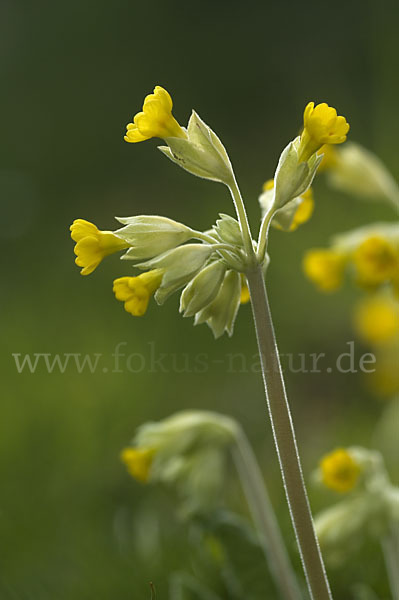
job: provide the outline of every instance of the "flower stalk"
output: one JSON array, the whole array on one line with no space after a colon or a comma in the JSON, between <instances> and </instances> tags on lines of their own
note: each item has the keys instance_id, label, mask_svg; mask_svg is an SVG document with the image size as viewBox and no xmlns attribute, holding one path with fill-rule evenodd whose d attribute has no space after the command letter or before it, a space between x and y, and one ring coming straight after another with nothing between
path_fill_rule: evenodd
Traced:
<instances>
[{"instance_id":1,"label":"flower stalk","mask_svg":"<svg viewBox=\"0 0 399 600\"><path fill-rule=\"evenodd\" d=\"M271 572L282 598L286 600L300 600L302 596L276 518L259 466L252 449L243 430L239 427L235 440L235 446L233 446L233 456L253 520Z\"/></svg>"},{"instance_id":2,"label":"flower stalk","mask_svg":"<svg viewBox=\"0 0 399 600\"><path fill-rule=\"evenodd\" d=\"M383 553L393 600L399 600L399 572L398 568L399 554L399 532L396 527L396 531L393 531L382 540L381 544Z\"/></svg>"},{"instance_id":3,"label":"flower stalk","mask_svg":"<svg viewBox=\"0 0 399 600\"><path fill-rule=\"evenodd\" d=\"M324 565L315 531L301 466L293 424L285 389L281 366L278 353L262 269L258 267L246 273L251 297L252 307L268 408L278 457L287 499L310 595L313 600L331 600L332 597Z\"/></svg>"}]
</instances>

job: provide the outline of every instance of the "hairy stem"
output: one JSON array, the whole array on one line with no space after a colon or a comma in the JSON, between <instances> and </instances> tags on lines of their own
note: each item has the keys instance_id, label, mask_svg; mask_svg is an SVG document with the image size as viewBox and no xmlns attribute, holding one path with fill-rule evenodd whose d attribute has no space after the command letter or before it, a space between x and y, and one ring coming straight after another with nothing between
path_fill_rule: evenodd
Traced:
<instances>
[{"instance_id":1,"label":"hairy stem","mask_svg":"<svg viewBox=\"0 0 399 600\"><path fill-rule=\"evenodd\" d=\"M260 266L247 272L247 276L261 362L267 402L273 433L287 499L305 574L311 598L315 600L331 600L332 597L317 538L315 532L307 494L304 482L290 410L285 390L283 378L263 275Z\"/></svg>"},{"instance_id":2,"label":"hairy stem","mask_svg":"<svg viewBox=\"0 0 399 600\"><path fill-rule=\"evenodd\" d=\"M256 260L250 228L242 196L235 178L233 175L228 185L230 192L232 196L235 208L240 225L244 243L245 250L247 254L248 259L252 264L256 264Z\"/></svg>"},{"instance_id":3,"label":"hairy stem","mask_svg":"<svg viewBox=\"0 0 399 600\"><path fill-rule=\"evenodd\" d=\"M392 533L384 538L381 543L385 561L389 582L393 600L399 600L399 570L398 566L399 562L399 532L397 529L396 532L392 531Z\"/></svg>"},{"instance_id":4,"label":"hairy stem","mask_svg":"<svg viewBox=\"0 0 399 600\"><path fill-rule=\"evenodd\" d=\"M233 448L233 455L252 517L272 575L282 598L286 600L300 600L302 596L279 528L259 466L244 431L240 428L236 437L236 444Z\"/></svg>"}]
</instances>

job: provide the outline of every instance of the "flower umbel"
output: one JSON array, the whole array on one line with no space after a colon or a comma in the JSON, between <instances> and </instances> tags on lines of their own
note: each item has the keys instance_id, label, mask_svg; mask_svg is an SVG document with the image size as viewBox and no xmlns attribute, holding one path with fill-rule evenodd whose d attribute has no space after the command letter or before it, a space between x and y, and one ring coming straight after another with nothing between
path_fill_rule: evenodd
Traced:
<instances>
[{"instance_id":1,"label":"flower umbel","mask_svg":"<svg viewBox=\"0 0 399 600\"><path fill-rule=\"evenodd\" d=\"M105 257L118 251L128 248L130 246L125 241L116 236L110 231L101 231L92 223L82 219L78 219L73 222L70 228L72 238L76 243L74 251L77 256L75 263L82 268L81 275L88 275L93 272Z\"/></svg>"},{"instance_id":2,"label":"flower umbel","mask_svg":"<svg viewBox=\"0 0 399 600\"><path fill-rule=\"evenodd\" d=\"M124 302L125 310L134 316L143 316L147 309L150 298L160 286L162 281L163 273L163 269L155 269L134 277L124 277L116 279L113 285L113 289L116 299Z\"/></svg>"},{"instance_id":3,"label":"flower umbel","mask_svg":"<svg viewBox=\"0 0 399 600\"><path fill-rule=\"evenodd\" d=\"M134 118L132 123L127 124L127 131L124 140L133 143L140 142L155 137L164 138L174 137L187 138L186 133L173 116L172 111L173 104L171 97L167 91L160 86L155 86L153 94L147 95L144 101L142 112L137 113Z\"/></svg>"},{"instance_id":4,"label":"flower umbel","mask_svg":"<svg viewBox=\"0 0 399 600\"><path fill-rule=\"evenodd\" d=\"M306 161L325 144L339 144L345 142L349 129L349 125L344 116L337 116L336 110L325 103L318 104L315 108L314 102L309 102L304 111L304 129L301 136L298 157L300 161Z\"/></svg>"},{"instance_id":5,"label":"flower umbel","mask_svg":"<svg viewBox=\"0 0 399 600\"><path fill-rule=\"evenodd\" d=\"M326 455L321 460L320 465L322 476L322 480L325 486L340 493L345 493L351 491L357 484L360 472L360 467L347 450L343 448L339 448Z\"/></svg>"}]
</instances>

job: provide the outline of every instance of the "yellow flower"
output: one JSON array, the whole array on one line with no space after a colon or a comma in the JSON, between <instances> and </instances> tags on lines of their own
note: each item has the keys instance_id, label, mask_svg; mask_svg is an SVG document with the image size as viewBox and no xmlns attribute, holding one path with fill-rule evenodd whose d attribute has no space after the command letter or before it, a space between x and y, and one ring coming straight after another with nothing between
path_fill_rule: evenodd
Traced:
<instances>
[{"instance_id":1,"label":"yellow flower","mask_svg":"<svg viewBox=\"0 0 399 600\"><path fill-rule=\"evenodd\" d=\"M314 202L313 193L310 187L306 192L301 195L302 201L299 205L294 215L289 231L295 231L298 227L300 225L308 221L311 217L313 213L314 209Z\"/></svg>"},{"instance_id":2,"label":"yellow flower","mask_svg":"<svg viewBox=\"0 0 399 600\"><path fill-rule=\"evenodd\" d=\"M246 278L242 273L241 276L241 287L240 300L240 304L245 304L249 302L250 300L250 294L246 279Z\"/></svg>"},{"instance_id":3,"label":"yellow flower","mask_svg":"<svg viewBox=\"0 0 399 600\"><path fill-rule=\"evenodd\" d=\"M334 147L329 144L324 144L320 149L319 154L323 154L323 159L318 168L318 172L323 172L332 169L337 165L339 160L337 151Z\"/></svg>"},{"instance_id":4,"label":"yellow flower","mask_svg":"<svg viewBox=\"0 0 399 600\"><path fill-rule=\"evenodd\" d=\"M364 240L355 251L353 255L353 260L358 274L359 284L366 286L376 286L388 281L394 281L399 279L399 250L388 241L382 237L375 235Z\"/></svg>"},{"instance_id":5,"label":"yellow flower","mask_svg":"<svg viewBox=\"0 0 399 600\"><path fill-rule=\"evenodd\" d=\"M93 272L104 258L109 255L129 247L127 243L119 238L109 231L100 231L94 224L82 219L76 219L70 227L71 237L76 243L74 251L77 256L75 262L79 267L83 267L81 271L81 275L87 275Z\"/></svg>"},{"instance_id":6,"label":"yellow flower","mask_svg":"<svg viewBox=\"0 0 399 600\"><path fill-rule=\"evenodd\" d=\"M304 128L301 137L298 152L299 162L308 161L311 156L325 144L339 144L345 142L349 129L349 125L344 116L337 116L336 110L325 103L318 104L315 108L314 102L309 102L304 111Z\"/></svg>"},{"instance_id":7,"label":"yellow flower","mask_svg":"<svg viewBox=\"0 0 399 600\"><path fill-rule=\"evenodd\" d=\"M124 277L116 279L113 285L113 289L116 299L124 302L125 310L134 316L143 316L147 309L150 298L159 287L162 281L163 273L163 269L155 269L134 277Z\"/></svg>"},{"instance_id":8,"label":"yellow flower","mask_svg":"<svg viewBox=\"0 0 399 600\"><path fill-rule=\"evenodd\" d=\"M346 263L346 257L342 253L327 249L312 249L305 254L303 262L303 268L307 277L314 282L321 291L330 292L337 290L342 283L343 276Z\"/></svg>"},{"instance_id":9,"label":"yellow flower","mask_svg":"<svg viewBox=\"0 0 399 600\"><path fill-rule=\"evenodd\" d=\"M324 456L320 462L320 467L322 476L322 480L325 486L337 492L344 493L351 491L357 484L360 473L360 467L352 457L347 450L343 448L339 448Z\"/></svg>"},{"instance_id":10,"label":"yellow flower","mask_svg":"<svg viewBox=\"0 0 399 600\"><path fill-rule=\"evenodd\" d=\"M175 137L186 138L187 134L172 115L172 100L168 92L160 86L155 86L153 94L147 95L144 101L143 110L135 115L133 122L127 125L127 130L124 140L133 143L143 141L155 137L164 138Z\"/></svg>"},{"instance_id":11,"label":"yellow flower","mask_svg":"<svg viewBox=\"0 0 399 600\"><path fill-rule=\"evenodd\" d=\"M362 300L356 307L354 318L355 326L358 333L366 342L373 344L384 344L396 338L399 340L399 303L392 298L382 295L378 295L373 297Z\"/></svg>"},{"instance_id":12,"label":"yellow flower","mask_svg":"<svg viewBox=\"0 0 399 600\"><path fill-rule=\"evenodd\" d=\"M151 448L140 448L126 447L120 454L121 461L125 464L130 475L140 482L145 483L149 480L150 473L155 450Z\"/></svg>"}]
</instances>

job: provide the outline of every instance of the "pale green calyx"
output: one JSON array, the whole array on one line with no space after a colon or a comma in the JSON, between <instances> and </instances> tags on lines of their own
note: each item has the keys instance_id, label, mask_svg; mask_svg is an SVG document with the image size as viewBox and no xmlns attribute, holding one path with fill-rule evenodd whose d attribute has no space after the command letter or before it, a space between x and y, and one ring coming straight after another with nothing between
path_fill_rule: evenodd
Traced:
<instances>
[{"instance_id":1,"label":"pale green calyx","mask_svg":"<svg viewBox=\"0 0 399 600\"><path fill-rule=\"evenodd\" d=\"M126 226L114 232L117 237L122 239L131 246L121 259L139 260L152 257L174 248L194 237L192 230L183 224L162 216L153 216L142 215L126 218L117 218L117 220Z\"/></svg>"},{"instance_id":2,"label":"pale green calyx","mask_svg":"<svg viewBox=\"0 0 399 600\"><path fill-rule=\"evenodd\" d=\"M196 275L182 292L180 300L180 312L184 312L184 317L190 317L202 309L213 301L217 295L223 280L226 271L226 267L223 261L218 260L209 264Z\"/></svg>"},{"instance_id":3,"label":"pale green calyx","mask_svg":"<svg viewBox=\"0 0 399 600\"><path fill-rule=\"evenodd\" d=\"M197 114L193 111L187 127L187 138L176 137L166 138L167 146L162 146L158 148L171 160L189 172L199 177L219 182L227 183L231 181L233 175L232 168L228 155L223 145L219 139L209 126L204 123Z\"/></svg>"},{"instance_id":4,"label":"pale green calyx","mask_svg":"<svg viewBox=\"0 0 399 600\"><path fill-rule=\"evenodd\" d=\"M215 299L206 307L196 314L195 319L195 325L206 322L214 334L215 338L220 337L226 331L230 337L233 334L234 324L240 304L241 286L241 282L240 275L234 271L228 271L225 275L223 282Z\"/></svg>"},{"instance_id":5,"label":"pale green calyx","mask_svg":"<svg viewBox=\"0 0 399 600\"><path fill-rule=\"evenodd\" d=\"M347 142L342 148L336 149L333 155L333 162L330 168L327 168L327 177L332 186L347 193L351 193L363 198L373 200L385 200L398 209L399 205L399 188L397 183L382 161L377 156L360 145L352 142Z\"/></svg>"},{"instance_id":6,"label":"pale green calyx","mask_svg":"<svg viewBox=\"0 0 399 600\"><path fill-rule=\"evenodd\" d=\"M270 210L276 210L281 208L289 202L305 193L311 185L323 155L313 154L309 160L300 162L298 152L300 142L300 138L298 137L284 149L280 157L274 178L274 196Z\"/></svg>"},{"instance_id":7,"label":"pale green calyx","mask_svg":"<svg viewBox=\"0 0 399 600\"><path fill-rule=\"evenodd\" d=\"M204 244L186 244L162 254L148 261L135 265L141 269L160 269L164 271L162 283L155 294L155 299L160 305L173 293L189 282L201 269L214 251L212 245Z\"/></svg>"},{"instance_id":8,"label":"pale green calyx","mask_svg":"<svg viewBox=\"0 0 399 600\"><path fill-rule=\"evenodd\" d=\"M213 230L217 237L220 241L225 243L232 244L236 246L243 247L243 240L241 230L238 221L229 215L221 213L220 215L220 219L217 220Z\"/></svg>"}]
</instances>

